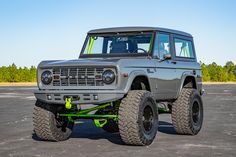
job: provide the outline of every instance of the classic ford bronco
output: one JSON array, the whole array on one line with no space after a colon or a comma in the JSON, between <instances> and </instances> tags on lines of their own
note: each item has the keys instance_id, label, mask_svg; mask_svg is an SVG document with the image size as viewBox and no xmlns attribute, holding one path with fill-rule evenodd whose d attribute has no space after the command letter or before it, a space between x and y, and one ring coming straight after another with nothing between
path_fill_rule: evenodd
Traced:
<instances>
[{"instance_id":1,"label":"classic ford bronco","mask_svg":"<svg viewBox=\"0 0 236 157\"><path fill-rule=\"evenodd\" d=\"M75 121L83 119L92 119L95 125L102 128L106 131L112 133L119 132L121 138L125 144L132 145L148 145L152 143L155 138L158 128L158 104L167 104L169 110L171 114L173 126L177 134L195 135L199 132L202 126L203 118L203 103L201 97L204 91L202 88L202 76L200 66L197 62L194 46L193 38L190 34L180 31L162 28L146 27L122 27L118 28L112 28L92 30L88 32L84 45L81 51L79 59L73 60L58 60L42 61L38 66L37 74L38 86L38 90L34 92L37 99L34 110L33 122L35 134L43 140L56 141L60 141L68 139L71 134Z\"/></svg>"}]
</instances>

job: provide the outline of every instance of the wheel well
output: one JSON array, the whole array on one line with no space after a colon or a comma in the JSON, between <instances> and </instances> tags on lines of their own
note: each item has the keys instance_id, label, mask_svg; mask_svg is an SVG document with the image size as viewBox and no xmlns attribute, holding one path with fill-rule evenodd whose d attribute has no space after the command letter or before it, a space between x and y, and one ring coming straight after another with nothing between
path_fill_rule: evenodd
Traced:
<instances>
[{"instance_id":1,"label":"wheel well","mask_svg":"<svg viewBox=\"0 0 236 157\"><path fill-rule=\"evenodd\" d=\"M149 82L147 77L145 76L136 76L131 85L131 90L144 90L151 91L150 88Z\"/></svg>"},{"instance_id":2,"label":"wheel well","mask_svg":"<svg viewBox=\"0 0 236 157\"><path fill-rule=\"evenodd\" d=\"M192 88L196 89L197 88L195 78L192 76L187 76L185 79L184 84L183 82L183 87L188 88Z\"/></svg>"}]
</instances>

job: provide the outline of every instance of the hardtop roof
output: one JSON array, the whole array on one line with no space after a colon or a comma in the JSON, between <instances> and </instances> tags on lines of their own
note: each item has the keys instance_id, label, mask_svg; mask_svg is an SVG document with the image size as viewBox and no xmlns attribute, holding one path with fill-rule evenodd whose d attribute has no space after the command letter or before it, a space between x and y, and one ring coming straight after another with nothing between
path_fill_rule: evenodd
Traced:
<instances>
[{"instance_id":1,"label":"hardtop roof","mask_svg":"<svg viewBox=\"0 0 236 157\"><path fill-rule=\"evenodd\" d=\"M114 33L131 32L140 32L145 31L143 32L150 31L158 31L170 33L181 35L189 37L192 37L192 35L188 33L181 31L170 29L158 27L113 27L111 28L106 28L90 30L88 33L89 34L95 34L110 33Z\"/></svg>"}]
</instances>

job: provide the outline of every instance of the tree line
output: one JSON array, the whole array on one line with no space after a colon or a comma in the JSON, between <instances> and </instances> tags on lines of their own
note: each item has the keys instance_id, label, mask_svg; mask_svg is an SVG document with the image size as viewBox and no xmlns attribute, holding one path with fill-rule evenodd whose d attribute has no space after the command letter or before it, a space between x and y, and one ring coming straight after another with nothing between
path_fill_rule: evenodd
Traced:
<instances>
[{"instance_id":1,"label":"tree line","mask_svg":"<svg viewBox=\"0 0 236 157\"><path fill-rule=\"evenodd\" d=\"M203 81L222 82L226 82L230 81L235 82L236 80L236 66L232 61L228 61L224 66L218 65L214 62L210 64L207 65L203 63L201 63L202 74L203 76Z\"/></svg>"},{"instance_id":2,"label":"tree line","mask_svg":"<svg viewBox=\"0 0 236 157\"><path fill-rule=\"evenodd\" d=\"M0 67L0 82L36 82L36 67L34 66L29 67L31 68L25 67L19 67L19 68L13 63L12 65L8 66L4 66Z\"/></svg>"},{"instance_id":3,"label":"tree line","mask_svg":"<svg viewBox=\"0 0 236 157\"><path fill-rule=\"evenodd\" d=\"M203 81L221 82L234 81L236 82L236 66L232 61L228 61L224 66L218 65L214 62L210 64L207 64L201 63L202 74L203 76ZM13 63L12 65L8 66L4 66L0 67L0 82L36 82L36 72L37 70L35 66L31 66L30 68L26 67L18 67Z\"/></svg>"}]
</instances>

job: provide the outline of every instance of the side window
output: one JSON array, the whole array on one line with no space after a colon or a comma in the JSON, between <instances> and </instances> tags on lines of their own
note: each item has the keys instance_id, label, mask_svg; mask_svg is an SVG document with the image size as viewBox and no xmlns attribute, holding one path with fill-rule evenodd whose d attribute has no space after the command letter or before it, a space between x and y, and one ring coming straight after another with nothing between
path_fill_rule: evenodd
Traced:
<instances>
[{"instance_id":1,"label":"side window","mask_svg":"<svg viewBox=\"0 0 236 157\"><path fill-rule=\"evenodd\" d=\"M154 51L154 56L155 56L161 59L164 59L164 55L167 54L171 53L170 52L170 38L169 40L170 36L168 34L158 33L157 32L157 37L155 42Z\"/></svg>"},{"instance_id":2,"label":"side window","mask_svg":"<svg viewBox=\"0 0 236 157\"><path fill-rule=\"evenodd\" d=\"M193 50L193 46L191 41L179 39L175 38L174 40L175 46L175 52L177 57L193 58L194 58Z\"/></svg>"}]
</instances>

